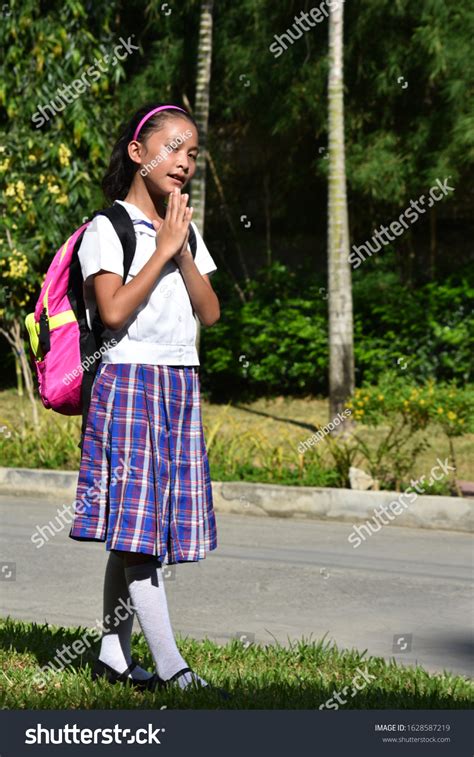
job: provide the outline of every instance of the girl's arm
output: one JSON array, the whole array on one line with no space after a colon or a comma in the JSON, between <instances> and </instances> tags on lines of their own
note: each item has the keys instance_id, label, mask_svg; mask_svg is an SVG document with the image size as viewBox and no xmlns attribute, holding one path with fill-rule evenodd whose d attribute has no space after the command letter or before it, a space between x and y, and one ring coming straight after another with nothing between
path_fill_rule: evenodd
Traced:
<instances>
[{"instance_id":1,"label":"girl's arm","mask_svg":"<svg viewBox=\"0 0 474 757\"><path fill-rule=\"evenodd\" d=\"M181 250L174 258L179 267L185 283L194 310L203 326L212 326L220 317L220 307L218 299L209 280L209 275L200 273L187 246L187 239Z\"/></svg>"},{"instance_id":2,"label":"girl's arm","mask_svg":"<svg viewBox=\"0 0 474 757\"><path fill-rule=\"evenodd\" d=\"M186 208L189 195L181 195L176 192L171 194L167 211L166 217L160 227L158 222L153 221L157 234L157 247L152 256L131 281L124 285L120 275L101 269L94 277L94 285L97 305L103 325L112 330L119 330L125 325L132 314L140 305L150 293L164 266L183 247L183 240L186 240L192 215L192 208Z\"/></svg>"}]
</instances>

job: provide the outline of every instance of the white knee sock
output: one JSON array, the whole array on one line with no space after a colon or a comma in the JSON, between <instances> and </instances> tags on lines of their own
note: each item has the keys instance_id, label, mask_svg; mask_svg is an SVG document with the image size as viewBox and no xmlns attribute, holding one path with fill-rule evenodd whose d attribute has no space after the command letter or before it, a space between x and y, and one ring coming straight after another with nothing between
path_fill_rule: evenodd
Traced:
<instances>
[{"instance_id":1,"label":"white knee sock","mask_svg":"<svg viewBox=\"0 0 474 757\"><path fill-rule=\"evenodd\" d=\"M120 674L132 663L131 650L131 636L135 612L132 607L125 576L125 565L122 557L110 550L105 573L103 599L103 619L104 627L99 656L99 660L110 666ZM148 678L153 674L138 666L128 675L134 679L144 680Z\"/></svg>"},{"instance_id":2,"label":"white knee sock","mask_svg":"<svg viewBox=\"0 0 474 757\"><path fill-rule=\"evenodd\" d=\"M157 672L160 677L167 680L181 669L188 666L178 649L171 626L169 615L162 570L157 561L151 560L141 564L125 567L125 575L131 599L144 635L155 663ZM182 688L186 688L194 680L204 687L208 683L195 673L187 673L177 678L176 683Z\"/></svg>"}]
</instances>

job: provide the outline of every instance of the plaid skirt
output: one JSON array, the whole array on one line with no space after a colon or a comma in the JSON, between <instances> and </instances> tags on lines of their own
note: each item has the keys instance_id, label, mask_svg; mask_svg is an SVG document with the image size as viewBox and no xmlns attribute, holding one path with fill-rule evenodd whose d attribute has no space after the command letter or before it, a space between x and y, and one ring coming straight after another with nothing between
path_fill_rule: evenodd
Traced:
<instances>
[{"instance_id":1,"label":"plaid skirt","mask_svg":"<svg viewBox=\"0 0 474 757\"><path fill-rule=\"evenodd\" d=\"M90 406L83 442L73 521L69 536L75 540L105 541L107 550L113 549L150 554L169 564L201 560L217 546L216 529L209 466L202 424L199 374L197 367L180 367L146 364L107 364L101 363L93 382Z\"/></svg>"}]
</instances>

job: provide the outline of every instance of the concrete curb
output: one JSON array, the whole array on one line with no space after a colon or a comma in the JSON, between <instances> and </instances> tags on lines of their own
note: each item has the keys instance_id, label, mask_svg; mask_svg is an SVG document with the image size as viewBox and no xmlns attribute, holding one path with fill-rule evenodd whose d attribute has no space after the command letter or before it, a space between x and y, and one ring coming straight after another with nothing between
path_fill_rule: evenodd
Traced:
<instances>
[{"instance_id":1,"label":"concrete curb","mask_svg":"<svg viewBox=\"0 0 474 757\"><path fill-rule=\"evenodd\" d=\"M400 492L378 491L364 491L347 489L302 487L240 482L212 482L215 512L222 512L263 516L292 517L355 523L362 523L374 517L374 508L394 502L400 496ZM387 525L472 532L474 528L474 498L419 495L413 503L387 523ZM60 504L72 503L75 498L78 473L71 472L17 468L0 468L0 494L52 497L63 500Z\"/></svg>"}]
</instances>

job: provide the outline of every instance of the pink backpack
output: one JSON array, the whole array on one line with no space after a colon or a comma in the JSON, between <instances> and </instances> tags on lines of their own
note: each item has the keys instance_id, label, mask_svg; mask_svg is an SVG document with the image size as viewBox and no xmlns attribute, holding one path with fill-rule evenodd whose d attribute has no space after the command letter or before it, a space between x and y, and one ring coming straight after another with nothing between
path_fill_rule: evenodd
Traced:
<instances>
[{"instance_id":1,"label":"pink backpack","mask_svg":"<svg viewBox=\"0 0 474 757\"><path fill-rule=\"evenodd\" d=\"M31 348L31 355L37 376L39 393L44 406L64 415L83 415L83 433L87 417L93 381L101 359L104 327L97 311L90 330L87 323L83 293L83 281L80 263L77 253L85 231L94 216L72 234L56 253L48 269L34 313L30 313L25 319ZM135 253L136 239L133 223L128 213L121 204L114 205L97 213L108 217L121 241L124 252L124 283Z\"/></svg>"}]
</instances>

